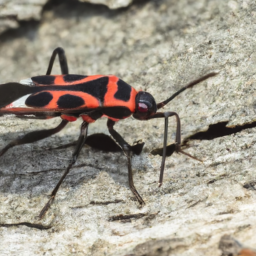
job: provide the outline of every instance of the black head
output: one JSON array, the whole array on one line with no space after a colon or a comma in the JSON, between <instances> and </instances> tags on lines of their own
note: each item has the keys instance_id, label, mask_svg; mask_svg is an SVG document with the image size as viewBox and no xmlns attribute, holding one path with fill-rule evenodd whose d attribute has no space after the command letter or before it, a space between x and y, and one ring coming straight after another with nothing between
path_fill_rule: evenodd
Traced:
<instances>
[{"instance_id":1,"label":"black head","mask_svg":"<svg viewBox=\"0 0 256 256\"><path fill-rule=\"evenodd\" d=\"M146 92L145 92L142 91L137 94L135 99L136 105L135 113L133 115L134 118L141 120L147 120L151 115L156 113L157 109L157 106L155 100L152 95Z\"/></svg>"}]
</instances>

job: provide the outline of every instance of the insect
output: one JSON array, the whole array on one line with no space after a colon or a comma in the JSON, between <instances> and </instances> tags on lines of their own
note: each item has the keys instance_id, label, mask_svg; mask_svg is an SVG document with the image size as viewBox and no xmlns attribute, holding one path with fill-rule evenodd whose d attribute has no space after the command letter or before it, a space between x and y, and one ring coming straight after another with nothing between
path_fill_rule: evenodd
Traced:
<instances>
[{"instance_id":1,"label":"insect","mask_svg":"<svg viewBox=\"0 0 256 256\"><path fill-rule=\"evenodd\" d=\"M160 169L159 187L162 183L165 163L167 142L168 118L172 116L176 117L177 126L174 147L174 151L183 153L193 158L192 156L181 150L181 136L180 119L177 113L173 112L156 112L159 110L183 91L217 74L216 72L212 72L200 78L189 83L164 101L157 104L151 94L143 91L138 92L132 87L117 77L112 75L97 75L89 76L69 74L67 61L64 50L58 46L53 52L47 70L46 75L33 77L29 79L23 80L18 83L13 82L0 85L0 116L12 114L19 118L47 119L59 116L62 120L58 126L52 129L35 131L29 133L12 141L0 151L0 157L10 148L18 145L30 143L44 139L62 130L67 124L80 118L83 120L80 130L80 134L70 162L58 183L51 193L50 198L40 213L39 218L43 217L49 208L54 199L61 184L72 167L75 163L86 140L88 127L89 124L104 116L108 118L107 123L108 130L115 141L121 148L127 157L128 161L128 173L129 185L131 190L140 204L144 204L144 201L134 186L132 173L131 162L132 153L139 154L142 150L144 143L140 143L134 146L129 145L114 128L115 123L132 115L136 119L145 121L156 118L164 118L165 124L162 161ZM50 75L55 59L58 54L62 75Z\"/></svg>"}]
</instances>

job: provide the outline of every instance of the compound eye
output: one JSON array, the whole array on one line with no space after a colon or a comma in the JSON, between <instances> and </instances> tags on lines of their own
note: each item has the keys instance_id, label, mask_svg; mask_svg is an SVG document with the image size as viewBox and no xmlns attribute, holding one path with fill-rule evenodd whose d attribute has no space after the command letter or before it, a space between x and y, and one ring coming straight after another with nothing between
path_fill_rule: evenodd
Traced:
<instances>
[{"instance_id":1,"label":"compound eye","mask_svg":"<svg viewBox=\"0 0 256 256\"><path fill-rule=\"evenodd\" d=\"M144 112L142 113L148 112L148 106L146 104L142 103L138 103L138 111L140 112Z\"/></svg>"}]
</instances>

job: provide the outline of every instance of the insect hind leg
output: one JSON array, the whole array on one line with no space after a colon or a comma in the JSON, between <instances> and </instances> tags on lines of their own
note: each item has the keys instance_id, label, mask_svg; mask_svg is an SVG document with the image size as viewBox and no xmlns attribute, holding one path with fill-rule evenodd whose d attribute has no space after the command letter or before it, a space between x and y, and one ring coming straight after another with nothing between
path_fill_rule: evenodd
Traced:
<instances>
[{"instance_id":1,"label":"insect hind leg","mask_svg":"<svg viewBox=\"0 0 256 256\"><path fill-rule=\"evenodd\" d=\"M69 74L67 61L64 49L60 47L57 47L53 52L50 60L46 74L46 75L50 75L52 70L53 65L57 54L58 54L59 60L60 65L62 74Z\"/></svg>"},{"instance_id":2,"label":"insect hind leg","mask_svg":"<svg viewBox=\"0 0 256 256\"><path fill-rule=\"evenodd\" d=\"M35 142L46 138L60 131L67 125L68 121L64 120L62 120L62 122L56 127L51 129L45 130L43 130L33 131L27 134L12 141L7 145L0 151L0 156L1 156L5 153L11 148L18 145L26 144Z\"/></svg>"}]
</instances>

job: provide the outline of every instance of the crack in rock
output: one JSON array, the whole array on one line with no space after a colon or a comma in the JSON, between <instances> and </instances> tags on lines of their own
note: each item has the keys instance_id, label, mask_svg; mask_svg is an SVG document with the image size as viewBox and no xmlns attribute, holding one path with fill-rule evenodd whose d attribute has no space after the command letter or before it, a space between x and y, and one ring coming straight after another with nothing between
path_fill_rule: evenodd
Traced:
<instances>
[{"instance_id":1,"label":"crack in rock","mask_svg":"<svg viewBox=\"0 0 256 256\"><path fill-rule=\"evenodd\" d=\"M225 126L230 122L227 121L225 122L220 122L215 124L209 125L209 128L205 131L199 132L184 139L182 146L188 147L188 144L190 140L212 140L217 138L226 136L238 133L239 132L246 129L250 129L256 127L256 122L254 122L242 125L241 126L229 127ZM167 149L166 156L171 156L175 151L175 144L172 144L167 146L166 151ZM163 154L163 148L156 148L151 151L152 156L153 155L158 155L162 156Z\"/></svg>"},{"instance_id":2,"label":"crack in rock","mask_svg":"<svg viewBox=\"0 0 256 256\"><path fill-rule=\"evenodd\" d=\"M0 227L6 227L21 226L26 226L28 227L37 229L42 230L46 230L51 228L51 226L45 226L41 224L37 224L28 222L21 222L19 223L14 223L8 224L2 223L1 222Z\"/></svg>"}]
</instances>

